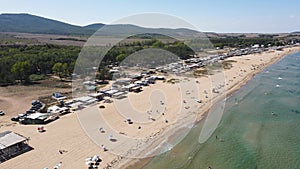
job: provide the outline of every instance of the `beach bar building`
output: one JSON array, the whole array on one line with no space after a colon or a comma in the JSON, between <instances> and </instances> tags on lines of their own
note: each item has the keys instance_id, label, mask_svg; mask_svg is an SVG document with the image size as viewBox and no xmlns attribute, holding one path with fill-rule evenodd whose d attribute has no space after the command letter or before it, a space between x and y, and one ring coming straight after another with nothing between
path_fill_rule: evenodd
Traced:
<instances>
[{"instance_id":1,"label":"beach bar building","mask_svg":"<svg viewBox=\"0 0 300 169\"><path fill-rule=\"evenodd\" d=\"M65 114L70 113L70 109L67 107L61 107L54 105L55 106L51 106L47 109L47 113L54 114L62 115Z\"/></svg>"},{"instance_id":2,"label":"beach bar building","mask_svg":"<svg viewBox=\"0 0 300 169\"><path fill-rule=\"evenodd\" d=\"M31 149L28 145L27 142L27 138L25 137L10 131L7 131L0 133L0 162L3 162L7 160L25 152Z\"/></svg>"},{"instance_id":3,"label":"beach bar building","mask_svg":"<svg viewBox=\"0 0 300 169\"><path fill-rule=\"evenodd\" d=\"M104 93L98 92L97 93L93 93L89 94L89 96L95 98L99 101L101 101L105 95Z\"/></svg>"},{"instance_id":4,"label":"beach bar building","mask_svg":"<svg viewBox=\"0 0 300 169\"><path fill-rule=\"evenodd\" d=\"M43 113L38 112L31 114L25 117L21 122L21 124L46 124L49 117L50 117L48 113Z\"/></svg>"},{"instance_id":5,"label":"beach bar building","mask_svg":"<svg viewBox=\"0 0 300 169\"><path fill-rule=\"evenodd\" d=\"M86 105L90 105L97 102L99 100L95 98L90 96L81 96L83 97L74 98L73 100L76 102L81 102L82 104L88 106Z\"/></svg>"},{"instance_id":6,"label":"beach bar building","mask_svg":"<svg viewBox=\"0 0 300 169\"><path fill-rule=\"evenodd\" d=\"M110 89L112 90L109 90L102 92L106 95L104 96L112 97L113 95L114 94L118 92L119 92L119 91L115 89Z\"/></svg>"}]
</instances>

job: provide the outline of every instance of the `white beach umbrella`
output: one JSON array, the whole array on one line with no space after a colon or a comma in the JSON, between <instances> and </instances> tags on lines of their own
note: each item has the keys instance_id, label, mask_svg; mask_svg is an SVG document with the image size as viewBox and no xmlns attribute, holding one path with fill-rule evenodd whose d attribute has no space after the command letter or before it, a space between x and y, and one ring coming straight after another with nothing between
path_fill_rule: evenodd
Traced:
<instances>
[{"instance_id":1,"label":"white beach umbrella","mask_svg":"<svg viewBox=\"0 0 300 169\"><path fill-rule=\"evenodd\" d=\"M84 160L86 161L91 161L92 159L93 158L89 157Z\"/></svg>"},{"instance_id":2,"label":"white beach umbrella","mask_svg":"<svg viewBox=\"0 0 300 169\"><path fill-rule=\"evenodd\" d=\"M96 162L99 161L99 157L100 156L96 155L92 158L92 161Z\"/></svg>"},{"instance_id":3,"label":"white beach umbrella","mask_svg":"<svg viewBox=\"0 0 300 169\"><path fill-rule=\"evenodd\" d=\"M92 161L88 161L87 160L86 165L90 166L88 165L91 165Z\"/></svg>"}]
</instances>

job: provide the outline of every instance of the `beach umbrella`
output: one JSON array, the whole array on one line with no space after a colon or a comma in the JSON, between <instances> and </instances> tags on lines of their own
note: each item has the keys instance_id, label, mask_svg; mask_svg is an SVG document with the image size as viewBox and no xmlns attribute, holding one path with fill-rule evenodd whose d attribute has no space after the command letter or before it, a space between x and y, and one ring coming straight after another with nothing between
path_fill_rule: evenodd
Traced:
<instances>
[{"instance_id":1,"label":"beach umbrella","mask_svg":"<svg viewBox=\"0 0 300 169\"><path fill-rule=\"evenodd\" d=\"M93 161L88 161L87 160L86 165L90 166L92 162Z\"/></svg>"},{"instance_id":2,"label":"beach umbrella","mask_svg":"<svg viewBox=\"0 0 300 169\"><path fill-rule=\"evenodd\" d=\"M91 161L92 159L93 158L89 157L84 160L86 161Z\"/></svg>"},{"instance_id":3,"label":"beach umbrella","mask_svg":"<svg viewBox=\"0 0 300 169\"><path fill-rule=\"evenodd\" d=\"M96 162L99 161L99 157L100 156L96 155L92 158L92 161Z\"/></svg>"}]
</instances>

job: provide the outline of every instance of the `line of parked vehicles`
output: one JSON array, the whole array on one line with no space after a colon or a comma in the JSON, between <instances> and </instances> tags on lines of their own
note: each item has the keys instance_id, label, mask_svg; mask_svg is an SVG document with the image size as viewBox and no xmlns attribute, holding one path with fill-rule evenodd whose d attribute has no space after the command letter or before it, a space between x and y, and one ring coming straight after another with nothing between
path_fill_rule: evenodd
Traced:
<instances>
[{"instance_id":1,"label":"line of parked vehicles","mask_svg":"<svg viewBox=\"0 0 300 169\"><path fill-rule=\"evenodd\" d=\"M22 113L17 116L11 118L12 121L19 121L25 119L25 117L26 117L31 114L34 113L38 112L39 110L43 109L44 105L38 100L33 100L32 103L32 107L24 113Z\"/></svg>"}]
</instances>

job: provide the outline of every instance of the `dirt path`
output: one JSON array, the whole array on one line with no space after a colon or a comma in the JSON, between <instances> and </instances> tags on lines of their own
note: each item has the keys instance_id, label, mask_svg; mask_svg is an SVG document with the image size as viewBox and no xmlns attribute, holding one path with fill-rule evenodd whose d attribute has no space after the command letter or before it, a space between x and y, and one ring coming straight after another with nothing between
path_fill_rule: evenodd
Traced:
<instances>
[{"instance_id":1,"label":"dirt path","mask_svg":"<svg viewBox=\"0 0 300 169\"><path fill-rule=\"evenodd\" d=\"M34 100L38 99L39 97L43 97L50 96L54 92L63 92L61 93L67 92L71 90L70 88L62 88L56 87L62 84L61 83L61 82L57 80L49 79L38 84L28 85L29 86L17 85L4 87L0 87L0 110L1 110L5 112L5 116L0 116L0 123L2 124L11 123L10 118L21 113L23 113L31 107L31 101Z\"/></svg>"}]
</instances>

